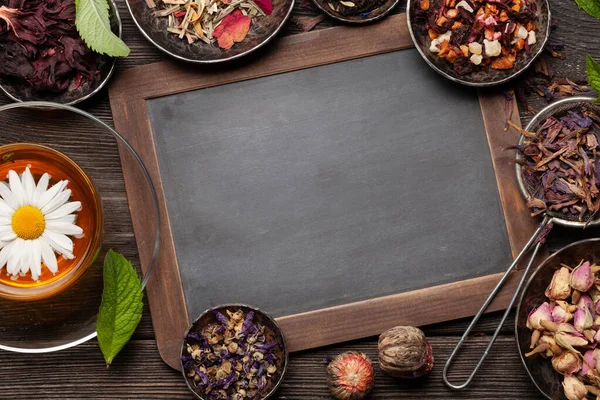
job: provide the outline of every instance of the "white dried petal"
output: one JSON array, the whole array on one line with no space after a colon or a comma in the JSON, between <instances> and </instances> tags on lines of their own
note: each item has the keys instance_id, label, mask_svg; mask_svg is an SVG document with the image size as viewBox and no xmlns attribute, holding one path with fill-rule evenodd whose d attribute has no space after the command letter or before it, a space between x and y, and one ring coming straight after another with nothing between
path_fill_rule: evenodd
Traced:
<instances>
[{"instance_id":1,"label":"white dried petal","mask_svg":"<svg viewBox=\"0 0 600 400\"><path fill-rule=\"evenodd\" d=\"M534 31L529 31L528 34L527 41L529 45L532 45L536 43L536 35Z\"/></svg>"},{"instance_id":2,"label":"white dried petal","mask_svg":"<svg viewBox=\"0 0 600 400\"><path fill-rule=\"evenodd\" d=\"M519 39L526 39L528 35L527 29L523 26L522 25L518 25L517 29L515 29L515 31L514 36Z\"/></svg>"}]
</instances>

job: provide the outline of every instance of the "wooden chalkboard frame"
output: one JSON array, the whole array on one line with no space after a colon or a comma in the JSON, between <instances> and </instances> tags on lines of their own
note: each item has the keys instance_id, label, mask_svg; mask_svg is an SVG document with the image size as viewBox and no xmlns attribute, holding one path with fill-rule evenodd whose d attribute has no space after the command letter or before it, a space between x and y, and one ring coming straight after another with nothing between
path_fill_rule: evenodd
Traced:
<instances>
[{"instance_id":1,"label":"wooden chalkboard frame","mask_svg":"<svg viewBox=\"0 0 600 400\"><path fill-rule=\"evenodd\" d=\"M362 27L342 26L281 38L255 57L242 63L199 69L195 67L166 61L126 70L116 77L110 89L110 101L115 127L138 152L149 171L158 193L161 221L161 238L157 269L146 287L159 351L164 361L178 370L182 336L189 323L187 308L181 282L148 109L147 100L234 82L406 49L413 47L407 28L406 15L400 14L392 16L377 24ZM395 325L423 325L474 315L499 279L499 274L480 277L283 317L277 319L286 335L290 351L297 351L375 335ZM505 130L508 113L515 124L521 125L516 101L509 102L502 92L483 91L478 94L510 244L513 256L518 253L535 229L538 222L531 218L519 191L514 170L513 154L503 150L518 141L518 133ZM126 158L122 158L124 176L137 244L140 249L153 245L151 238L146 238L148 232L152 232L152 222L144 217L145 202ZM490 306L488 312L505 308L518 281L513 275L506 287ZM147 265L149 260L140 259L142 266ZM141 256L152 252L140 251Z\"/></svg>"}]
</instances>

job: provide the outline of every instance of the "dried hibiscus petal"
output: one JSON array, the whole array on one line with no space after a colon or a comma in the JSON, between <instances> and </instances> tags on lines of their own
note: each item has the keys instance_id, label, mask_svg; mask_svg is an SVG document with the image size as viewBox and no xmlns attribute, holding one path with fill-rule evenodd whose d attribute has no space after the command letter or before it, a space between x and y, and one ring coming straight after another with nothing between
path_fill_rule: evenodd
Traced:
<instances>
[{"instance_id":1,"label":"dried hibiscus petal","mask_svg":"<svg viewBox=\"0 0 600 400\"><path fill-rule=\"evenodd\" d=\"M256 5L267 15L271 14L273 10L273 6L270 0L253 0Z\"/></svg>"},{"instance_id":2,"label":"dried hibiscus petal","mask_svg":"<svg viewBox=\"0 0 600 400\"><path fill-rule=\"evenodd\" d=\"M248 34L251 23L251 18L243 15L243 14L238 8L235 11L225 17L221 23L213 30L213 36L218 39L218 46L224 49L229 49L236 43L243 41Z\"/></svg>"}]
</instances>

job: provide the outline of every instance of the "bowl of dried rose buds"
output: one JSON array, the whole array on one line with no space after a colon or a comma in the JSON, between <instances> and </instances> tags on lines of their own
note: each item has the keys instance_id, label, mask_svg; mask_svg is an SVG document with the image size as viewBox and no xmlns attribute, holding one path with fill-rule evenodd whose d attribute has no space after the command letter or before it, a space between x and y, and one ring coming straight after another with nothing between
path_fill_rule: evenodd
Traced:
<instances>
[{"instance_id":1,"label":"bowl of dried rose buds","mask_svg":"<svg viewBox=\"0 0 600 400\"><path fill-rule=\"evenodd\" d=\"M200 315L192 324L186 333L183 343L181 357L182 372L189 388L201 400L261 400L269 398L276 391L283 379L287 367L288 357L284 335L274 319L259 309L251 306L239 304L228 304L211 308Z\"/></svg>"},{"instance_id":2,"label":"bowl of dried rose buds","mask_svg":"<svg viewBox=\"0 0 600 400\"><path fill-rule=\"evenodd\" d=\"M550 31L551 20L549 6L547 0L408 0L407 7L408 27L415 46L423 58L432 68L445 77L453 81L470 86L485 87L504 83L524 72L542 52Z\"/></svg>"},{"instance_id":3,"label":"bowl of dried rose buds","mask_svg":"<svg viewBox=\"0 0 600 400\"><path fill-rule=\"evenodd\" d=\"M546 259L531 276L523 292L518 306L515 326L517 343L523 364L536 387L549 399L586 399L588 395L600 396L600 346L600 303L600 268L600 238L579 241L563 248Z\"/></svg>"}]
</instances>

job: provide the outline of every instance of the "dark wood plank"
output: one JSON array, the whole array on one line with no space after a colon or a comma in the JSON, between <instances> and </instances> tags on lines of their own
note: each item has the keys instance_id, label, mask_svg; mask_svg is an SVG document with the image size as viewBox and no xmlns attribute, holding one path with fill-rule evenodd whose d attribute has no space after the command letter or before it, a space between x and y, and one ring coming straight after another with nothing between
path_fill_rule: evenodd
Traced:
<instances>
[{"instance_id":1,"label":"dark wood plank","mask_svg":"<svg viewBox=\"0 0 600 400\"><path fill-rule=\"evenodd\" d=\"M31 355L21 355L17 357L8 353L0 353L0 391L2 398L18 400L35 398L52 399L171 399L193 399L180 374L167 367L159 357L154 340L131 341L109 369L104 366L102 357L94 341L64 352L41 356ZM375 361L376 374L375 387L369 399L387 400L423 398L448 399L541 399L523 371L517 352L513 337L502 337L482 368L479 377L469 390L458 392L451 391L445 387L441 379L442 364L456 342L456 337L430 337L436 361L435 368L428 377L414 381L400 381L386 376L379 370ZM296 354L291 357L287 377L274 399L312 400L330 399L325 380L325 358L346 350L360 350L377 361L376 337L362 342ZM472 366L486 345L488 338L478 337L471 340L463 357L457 367L464 368ZM456 376L464 378L464 372Z\"/></svg>"}]
</instances>

